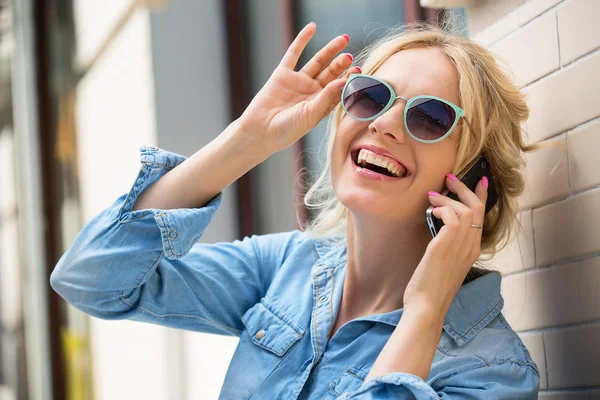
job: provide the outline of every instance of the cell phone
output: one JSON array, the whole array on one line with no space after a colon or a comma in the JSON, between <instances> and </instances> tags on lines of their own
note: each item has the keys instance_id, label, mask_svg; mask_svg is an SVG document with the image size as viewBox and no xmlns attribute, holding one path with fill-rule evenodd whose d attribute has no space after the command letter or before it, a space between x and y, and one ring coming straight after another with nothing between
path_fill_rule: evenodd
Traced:
<instances>
[{"instance_id":1,"label":"cell phone","mask_svg":"<svg viewBox=\"0 0 600 400\"><path fill-rule=\"evenodd\" d=\"M489 212L492 207L496 204L498 196L493 177L488 160L483 155L472 163L464 174L457 178L467 186L470 190L475 191L476 186L483 176L488 177L488 195L485 210L485 216ZM432 236L433 238L437 235L444 224L442 220L436 217L432 213L434 207L432 204L426 211L426 220ZM460 201L457 195L446 188L442 194L457 201Z\"/></svg>"}]
</instances>

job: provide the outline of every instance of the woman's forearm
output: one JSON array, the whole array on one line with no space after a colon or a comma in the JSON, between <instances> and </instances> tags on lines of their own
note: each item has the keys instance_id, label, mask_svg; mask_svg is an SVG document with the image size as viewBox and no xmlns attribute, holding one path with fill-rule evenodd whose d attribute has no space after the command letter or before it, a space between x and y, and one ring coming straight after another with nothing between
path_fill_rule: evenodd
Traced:
<instances>
[{"instance_id":1,"label":"woman's forearm","mask_svg":"<svg viewBox=\"0 0 600 400\"><path fill-rule=\"evenodd\" d=\"M176 167L159 179L144 191L136 201L133 210L152 208L166 209L202 207L225 188L234 182L251 169L265 160L274 152L268 145L257 141L242 131L238 122L234 121L216 138Z\"/></svg>"},{"instance_id":2,"label":"woman's forearm","mask_svg":"<svg viewBox=\"0 0 600 400\"><path fill-rule=\"evenodd\" d=\"M395 372L409 373L420 377L426 381L441 335L444 318L437 313L413 310L405 310L396 328L380 353L363 384L376 377Z\"/></svg>"}]
</instances>

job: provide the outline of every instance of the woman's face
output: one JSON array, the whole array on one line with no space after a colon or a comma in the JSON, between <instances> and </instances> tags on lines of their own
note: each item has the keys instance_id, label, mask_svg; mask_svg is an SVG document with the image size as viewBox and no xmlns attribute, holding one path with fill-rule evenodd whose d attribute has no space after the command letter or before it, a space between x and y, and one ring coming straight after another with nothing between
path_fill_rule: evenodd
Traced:
<instances>
[{"instance_id":1,"label":"woman's face","mask_svg":"<svg viewBox=\"0 0 600 400\"><path fill-rule=\"evenodd\" d=\"M448 137L436 143L422 143L412 138L405 130L403 115L406 101L399 99L383 114L371 121L358 121L344 114L339 126L333 145L331 171L333 184L337 197L355 216L375 216L398 221L406 221L424 224L425 210L430 206L428 191L441 191L444 187L446 173L450 172L455 161L461 129L459 123ZM398 96L409 98L419 95L434 95L460 106L458 76L456 69L446 55L436 48L419 48L399 51L384 62L373 75L382 79L390 84ZM401 179L385 180L368 179L356 172L350 151L366 144L377 146L388 151L408 169L410 175Z\"/></svg>"}]
</instances>

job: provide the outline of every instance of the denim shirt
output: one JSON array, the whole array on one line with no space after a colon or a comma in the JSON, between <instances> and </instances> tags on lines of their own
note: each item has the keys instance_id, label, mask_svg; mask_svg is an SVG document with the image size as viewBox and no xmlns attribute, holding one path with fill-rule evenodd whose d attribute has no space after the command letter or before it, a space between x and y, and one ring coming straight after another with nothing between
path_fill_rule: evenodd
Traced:
<instances>
[{"instance_id":1,"label":"denim shirt","mask_svg":"<svg viewBox=\"0 0 600 400\"><path fill-rule=\"evenodd\" d=\"M522 342L501 314L500 275L491 273L463 285L457 294L447 315L427 380L408 373L392 372L364 381L376 359L401 318L403 309L360 317L346 323L329 340L329 335L339 310L345 274L346 242L313 238L299 230L246 237L242 240L212 244L197 243L223 200L221 192L201 208L164 210L158 209L132 210L135 200L146 187L186 159L182 156L152 147L144 147L140 150L142 167L131 189L88 223L59 261L50 278L51 286L69 303L92 316L110 320L127 319L195 331L240 337L221 390L220 399L337 399L342 400L391 399L536 399L539 385L539 371Z\"/></svg>"}]
</instances>

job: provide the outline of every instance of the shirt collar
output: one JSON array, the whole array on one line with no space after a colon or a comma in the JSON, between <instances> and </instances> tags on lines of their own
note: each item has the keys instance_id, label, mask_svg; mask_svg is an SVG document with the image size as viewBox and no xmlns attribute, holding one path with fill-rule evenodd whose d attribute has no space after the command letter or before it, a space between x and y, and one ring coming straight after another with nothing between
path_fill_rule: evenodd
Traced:
<instances>
[{"instance_id":1,"label":"shirt collar","mask_svg":"<svg viewBox=\"0 0 600 400\"><path fill-rule=\"evenodd\" d=\"M495 272L491 272L466 284L462 285L455 297L445 318L443 328L459 347L464 345L491 322L501 312L503 305L503 299L500 292L501 276ZM318 238L315 242L315 249L319 257L316 264L312 267L311 275L317 274L323 270L333 268L337 283L343 286L343 278L345 274L346 254L346 246L345 239L341 236L336 236L332 238ZM378 322L396 326L404 309L398 309L387 313L364 316L356 320L360 320ZM341 289L335 299L340 302Z\"/></svg>"}]
</instances>

